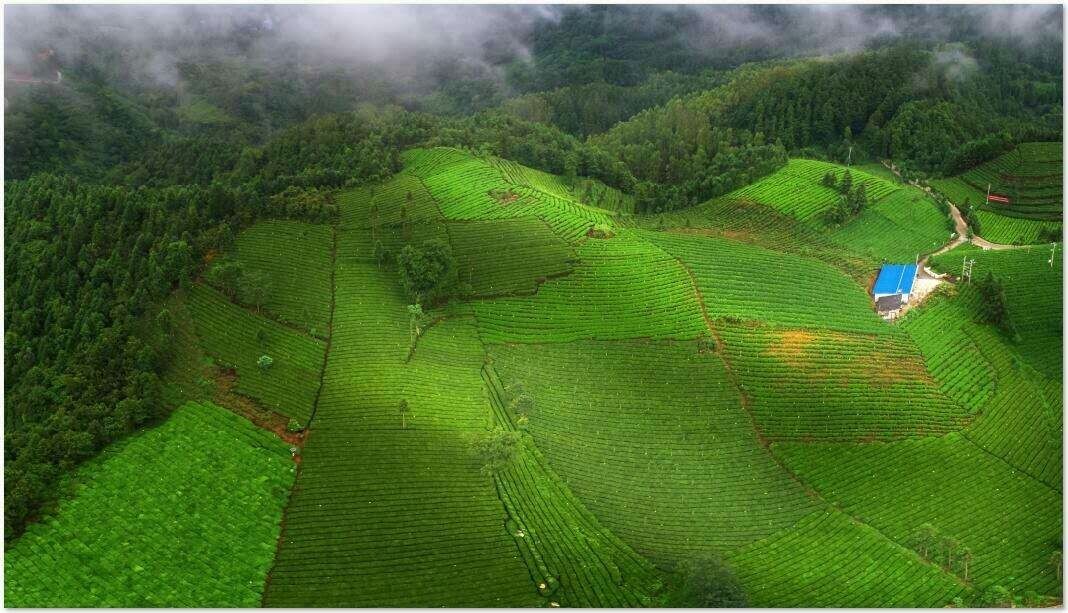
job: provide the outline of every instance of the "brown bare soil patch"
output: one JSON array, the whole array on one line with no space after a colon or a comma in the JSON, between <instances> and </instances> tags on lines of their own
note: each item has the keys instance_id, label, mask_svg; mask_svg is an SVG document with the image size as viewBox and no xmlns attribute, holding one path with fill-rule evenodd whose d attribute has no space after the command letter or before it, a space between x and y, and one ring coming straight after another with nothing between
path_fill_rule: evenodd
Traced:
<instances>
[{"instance_id":1,"label":"brown bare soil patch","mask_svg":"<svg viewBox=\"0 0 1068 613\"><path fill-rule=\"evenodd\" d=\"M291 445L302 446L306 438L307 430L298 433L288 432L287 427L289 418L261 406L254 400L237 392L234 388L236 384L237 376L233 369L217 368L213 374L216 387L212 400L216 404L244 417L259 427L272 432L281 439ZM300 462L299 452L294 458L296 462Z\"/></svg>"},{"instance_id":2,"label":"brown bare soil patch","mask_svg":"<svg viewBox=\"0 0 1068 613\"><path fill-rule=\"evenodd\" d=\"M520 196L510 190L495 189L488 192L490 196L494 198L502 206L506 206L518 200Z\"/></svg>"},{"instance_id":3,"label":"brown bare soil patch","mask_svg":"<svg viewBox=\"0 0 1068 613\"><path fill-rule=\"evenodd\" d=\"M794 367L802 367L808 364L807 349L816 338L814 333L804 330L789 330L780 334L778 342L771 344L766 351L770 355Z\"/></svg>"}]
</instances>

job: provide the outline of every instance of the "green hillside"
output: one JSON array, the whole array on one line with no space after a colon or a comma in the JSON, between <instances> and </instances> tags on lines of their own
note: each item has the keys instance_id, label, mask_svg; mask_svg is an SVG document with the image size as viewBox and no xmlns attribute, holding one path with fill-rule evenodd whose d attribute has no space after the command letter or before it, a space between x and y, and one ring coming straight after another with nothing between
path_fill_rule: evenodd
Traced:
<instances>
[{"instance_id":1,"label":"green hillside","mask_svg":"<svg viewBox=\"0 0 1068 613\"><path fill-rule=\"evenodd\" d=\"M818 216L838 201L840 194L834 189L820 184L827 172L833 175L839 184L844 177L847 169L837 164L807 159L791 159L783 168L759 181L728 194L727 198L752 201L769 206L803 221L816 221ZM869 199L874 202L902 188L897 184L855 168L849 168L849 172L855 185L864 184Z\"/></svg>"},{"instance_id":2,"label":"green hillside","mask_svg":"<svg viewBox=\"0 0 1068 613\"><path fill-rule=\"evenodd\" d=\"M979 279L991 274L1003 284L1005 296L1005 305L1016 336L1016 350L1033 367L1049 376L1058 376L1062 369L1063 360L1061 351L1063 328L1062 299L1063 277L1063 244L1058 243L1055 247L1041 246L999 251L984 251L964 245L932 259L935 270L959 274L964 257L975 260L972 270L973 279Z\"/></svg>"},{"instance_id":3,"label":"green hillside","mask_svg":"<svg viewBox=\"0 0 1068 613\"><path fill-rule=\"evenodd\" d=\"M111 447L73 474L68 484L69 498L61 503L54 515L32 526L5 554L5 603L13 607L258 607L266 577L274 556L282 514L296 471L286 444L242 419L214 405L189 403L175 412L165 423Z\"/></svg>"},{"instance_id":4,"label":"green hillside","mask_svg":"<svg viewBox=\"0 0 1068 613\"><path fill-rule=\"evenodd\" d=\"M768 608L1054 608L1064 606L1063 103L1063 5L793 4L571 5L48 5L5 6L4 231L4 595L11 608Z\"/></svg>"},{"instance_id":5,"label":"green hillside","mask_svg":"<svg viewBox=\"0 0 1068 613\"><path fill-rule=\"evenodd\" d=\"M979 235L993 242L1008 244L1030 244L1041 242L1042 232L1060 234L1063 215L1063 175L1062 142L1027 142L1019 145L1011 151L955 177L931 181L931 185L963 210L968 203L982 208L977 214L980 221ZM990 193L1008 197L1011 203L985 202L988 188Z\"/></svg>"},{"instance_id":6,"label":"green hillside","mask_svg":"<svg viewBox=\"0 0 1068 613\"><path fill-rule=\"evenodd\" d=\"M326 225L268 219L246 227L212 264L239 262L245 279L231 292L197 283L173 302L174 321L182 326L169 394L205 394L200 354L210 356L233 381L233 393L300 422L298 473L268 577L254 592L266 606L656 606L676 603L689 562L713 554L722 556L754 606L943 606L955 601L977 603L992 586L1059 597L1051 560L1060 528L1060 315L1060 265L1049 266L1045 249L985 251L963 246L930 259L933 269L955 273L965 255L1000 279L1019 339L977 322L978 294L968 285L947 286L896 324L879 318L867 290L881 261L934 251L950 239L945 215L920 191L851 169L874 197L868 208L840 226L827 226L815 216L834 200L818 182L842 167L803 159L740 192L682 212L631 216L625 203L592 205L589 184L453 148L410 149L403 170L381 181L338 190L336 218ZM450 293L410 313L404 260L431 241L444 245L452 258L442 277ZM927 522L968 550L968 564L926 559L912 537ZM1026 526L1009 536L998 526L1005 515ZM500 457L484 455L489 440Z\"/></svg>"}]
</instances>

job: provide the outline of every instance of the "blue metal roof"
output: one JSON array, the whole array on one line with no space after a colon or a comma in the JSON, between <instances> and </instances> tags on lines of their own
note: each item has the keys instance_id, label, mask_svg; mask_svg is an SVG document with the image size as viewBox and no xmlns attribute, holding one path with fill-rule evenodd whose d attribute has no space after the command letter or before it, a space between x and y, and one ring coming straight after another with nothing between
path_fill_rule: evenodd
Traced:
<instances>
[{"instance_id":1,"label":"blue metal roof","mask_svg":"<svg viewBox=\"0 0 1068 613\"><path fill-rule=\"evenodd\" d=\"M916 276L917 264L887 264L882 266L872 291L873 295L910 294Z\"/></svg>"}]
</instances>

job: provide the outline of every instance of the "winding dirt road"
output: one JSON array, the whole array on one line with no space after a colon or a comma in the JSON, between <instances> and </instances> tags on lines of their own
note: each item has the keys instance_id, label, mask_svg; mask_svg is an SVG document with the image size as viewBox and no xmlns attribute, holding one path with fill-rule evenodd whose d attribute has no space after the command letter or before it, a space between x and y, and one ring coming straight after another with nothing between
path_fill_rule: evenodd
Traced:
<instances>
[{"instance_id":1,"label":"winding dirt road","mask_svg":"<svg viewBox=\"0 0 1068 613\"><path fill-rule=\"evenodd\" d=\"M955 227L956 237L953 241L930 255L938 255L964 243L969 242L985 250L1001 250L1016 249L1022 247L1017 245L993 243L973 234L969 240L968 235L969 228L966 221L955 204L946 199ZM890 162L883 160L882 164L900 179L904 180L897 168ZM913 181L907 181L908 184L924 191L929 195L933 195L933 191L929 186L925 186Z\"/></svg>"}]
</instances>

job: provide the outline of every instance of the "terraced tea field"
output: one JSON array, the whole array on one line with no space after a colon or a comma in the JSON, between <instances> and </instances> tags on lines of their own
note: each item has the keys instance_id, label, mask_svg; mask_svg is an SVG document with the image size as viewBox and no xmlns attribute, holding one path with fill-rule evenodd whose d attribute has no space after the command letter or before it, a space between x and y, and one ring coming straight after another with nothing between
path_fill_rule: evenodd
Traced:
<instances>
[{"instance_id":1,"label":"terraced tea field","mask_svg":"<svg viewBox=\"0 0 1068 613\"><path fill-rule=\"evenodd\" d=\"M483 221L457 222L448 225L448 232L457 262L460 283L469 285L472 294L484 296L533 293L540 284L551 278L565 275L573 271L573 262L577 261L569 245L554 234L549 226L539 219L532 217Z\"/></svg>"},{"instance_id":2,"label":"terraced tea field","mask_svg":"<svg viewBox=\"0 0 1068 613\"><path fill-rule=\"evenodd\" d=\"M1009 244L1016 243L1026 244L1039 242L1039 232L1044 229L1060 232L1063 215L1063 173L1062 144L1058 142L1032 142L1021 144L1011 151L955 177L931 181L931 185L960 207L968 203L981 206L984 210L979 213L981 235L992 242ZM1010 198L1010 203L986 202L988 186L990 193Z\"/></svg>"},{"instance_id":3,"label":"terraced tea field","mask_svg":"<svg viewBox=\"0 0 1068 613\"><path fill-rule=\"evenodd\" d=\"M1022 473L976 446L962 435L955 433L942 437L929 437L886 443L851 444L783 443L772 445L776 454L807 484L821 492L848 513L864 518L865 522L902 545L907 545L921 525L929 523L973 552L969 576L979 591L997 583L1016 591L1033 590L1041 594L1056 592L1060 583L1050 559L1057 548L1061 533L1062 502L1060 493Z\"/></svg>"},{"instance_id":4,"label":"terraced tea field","mask_svg":"<svg viewBox=\"0 0 1068 613\"><path fill-rule=\"evenodd\" d=\"M301 422L302 434L286 433L288 444L214 405L190 402L162 425L119 444L78 472L72 498L12 545L6 560L8 602L25 605L355 607L678 606L687 563L715 554L734 572L752 607L924 607L977 604L994 585L1058 599L1062 493L1061 264L1041 248L985 252L965 245L929 259L931 268L957 274L964 256L976 258L975 276L991 271L1004 282L1006 305L1020 338L977 322L979 297L973 286L950 282L893 324L879 317L868 292L880 263L933 252L950 240L945 217L930 198L883 175L849 170L867 189L872 205L854 219L832 230L817 218L839 195L819 184L825 172L844 173L843 166L799 159L753 185L685 211L634 216L634 199L589 179L557 177L513 162L447 148L408 150L403 170L385 181L337 190L338 217L325 226L266 219L248 226L220 258L239 261L251 278L266 279L262 301L240 288L234 300L200 282L167 301L177 326L167 396L246 400ZM411 315L395 254L429 239L443 241L453 253L450 299L422 304L423 318ZM969 549L968 567L925 560L914 537L925 523ZM214 362L228 395L206 378L205 354Z\"/></svg>"},{"instance_id":5,"label":"terraced tea field","mask_svg":"<svg viewBox=\"0 0 1068 613\"><path fill-rule=\"evenodd\" d=\"M474 307L482 339L487 342L556 342L589 339L605 340L640 337L657 338L695 338L705 331L700 309L691 281L684 268L669 255L652 245L630 236L604 240L591 239L575 251L582 263L570 275L543 284L535 296L477 302Z\"/></svg>"},{"instance_id":6,"label":"terraced tea field","mask_svg":"<svg viewBox=\"0 0 1068 613\"><path fill-rule=\"evenodd\" d=\"M849 440L893 438L916 434L939 435L958 429L964 424L967 413L961 406L943 394L927 372L919 352L907 335L895 333L861 334L756 326L721 324L719 328L727 352L752 400L752 410L765 437L776 440L787 439Z\"/></svg>"},{"instance_id":7,"label":"terraced tea field","mask_svg":"<svg viewBox=\"0 0 1068 613\"><path fill-rule=\"evenodd\" d=\"M743 581L750 586L752 607L939 607L968 592L968 588L957 578L922 560L916 553L890 541L869 525L857 521L838 511L816 511L787 530L749 546L733 556L731 560Z\"/></svg>"},{"instance_id":8,"label":"terraced tea field","mask_svg":"<svg viewBox=\"0 0 1068 613\"><path fill-rule=\"evenodd\" d=\"M733 240L692 235L643 232L635 235L678 259L692 277L704 300L709 316L713 317L860 332L880 333L886 331L886 326L870 308L870 300L861 286L841 272L820 262L802 257L791 257L775 251Z\"/></svg>"},{"instance_id":9,"label":"terraced tea field","mask_svg":"<svg viewBox=\"0 0 1068 613\"><path fill-rule=\"evenodd\" d=\"M552 343L541 345L491 345L488 352L503 382L522 384L537 401L530 417L530 436L565 482L614 533L653 560L680 560L704 550L733 551L784 528L815 509L802 490L781 471L760 444L719 356L700 350L697 342L622 341L616 342Z\"/></svg>"},{"instance_id":10,"label":"terraced tea field","mask_svg":"<svg viewBox=\"0 0 1068 613\"><path fill-rule=\"evenodd\" d=\"M231 303L215 290L197 285L189 291L187 305L204 351L219 363L236 370L237 378L236 390L257 400L273 411L298 419L303 425L310 418L316 392L320 385L319 378L325 347L323 342L250 312ZM269 368L262 368L258 362L264 354L273 360Z\"/></svg>"},{"instance_id":11,"label":"terraced tea field","mask_svg":"<svg viewBox=\"0 0 1068 613\"><path fill-rule=\"evenodd\" d=\"M908 187L894 191L830 234L832 240L858 253L862 253L876 260L897 262L914 260L918 255L932 253L949 241L952 230L947 214L941 212L931 198L916 188Z\"/></svg>"},{"instance_id":12,"label":"terraced tea field","mask_svg":"<svg viewBox=\"0 0 1068 613\"><path fill-rule=\"evenodd\" d=\"M234 259L242 264L246 278L253 279L256 289L266 298L261 307L282 321L298 326L316 337L325 338L329 323L329 301L322 299L330 295L331 269L332 230L329 226L277 220L260 222L240 234L235 242ZM242 303L259 307L250 295L250 288L241 286L237 297Z\"/></svg>"},{"instance_id":13,"label":"terraced tea field","mask_svg":"<svg viewBox=\"0 0 1068 613\"><path fill-rule=\"evenodd\" d=\"M189 403L178 410L163 424L111 447L75 472L68 485L70 497L62 502L54 515L32 526L5 554L5 605L15 607L258 607L266 576L274 557L281 516L296 471L287 444L236 415L213 405Z\"/></svg>"},{"instance_id":14,"label":"terraced tea field","mask_svg":"<svg viewBox=\"0 0 1068 613\"><path fill-rule=\"evenodd\" d=\"M829 172L834 174L837 182L841 182L846 172L845 168L836 164L808 159L790 159L783 168L759 181L728 194L725 198L737 200L747 200L766 205L801 220L816 223L818 216L840 200L841 196L836 190L822 185L820 180ZM876 202L902 187L894 183L855 168L849 168L853 185L864 184L869 201Z\"/></svg>"},{"instance_id":15,"label":"terraced tea field","mask_svg":"<svg viewBox=\"0 0 1068 613\"><path fill-rule=\"evenodd\" d=\"M1055 254L1051 246L1039 246L1013 250L983 251L970 246L962 246L932 259L931 264L935 270L960 274L964 257L975 260L972 271L974 280L984 277L989 273L1002 282L1005 294L1005 305L1019 338L1015 350L1033 367L1049 376L1057 377L1062 370L1063 361L1061 348L1063 323L1062 304L1063 270L1063 245L1058 242Z\"/></svg>"}]
</instances>

